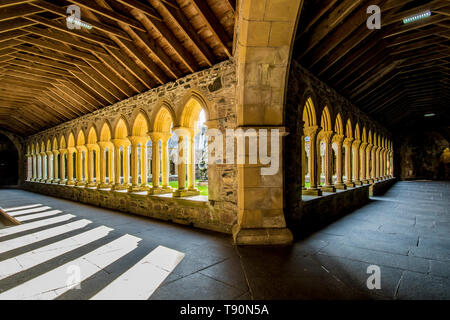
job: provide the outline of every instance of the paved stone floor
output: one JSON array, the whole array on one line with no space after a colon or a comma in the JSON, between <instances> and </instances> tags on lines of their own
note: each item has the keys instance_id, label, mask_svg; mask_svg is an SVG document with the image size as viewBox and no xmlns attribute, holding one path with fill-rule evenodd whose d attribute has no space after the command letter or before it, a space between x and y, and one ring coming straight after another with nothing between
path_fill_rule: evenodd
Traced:
<instances>
[{"instance_id":1,"label":"paved stone floor","mask_svg":"<svg viewBox=\"0 0 450 320\"><path fill-rule=\"evenodd\" d=\"M101 299L108 298L163 299L450 299L450 182L398 182L383 197L374 197L369 204L289 247L234 247L229 236L158 221L18 190L0 190L0 206L21 221L22 225L0 229L0 299ZM369 275L366 270L371 264L380 267L381 289L368 290L366 283ZM67 286L81 281L80 288Z\"/></svg>"}]
</instances>

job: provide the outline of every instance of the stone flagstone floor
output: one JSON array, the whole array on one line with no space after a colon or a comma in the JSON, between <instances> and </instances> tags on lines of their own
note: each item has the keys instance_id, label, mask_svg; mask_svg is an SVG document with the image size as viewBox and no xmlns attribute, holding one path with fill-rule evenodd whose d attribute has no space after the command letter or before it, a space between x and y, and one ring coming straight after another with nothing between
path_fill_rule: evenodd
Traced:
<instances>
[{"instance_id":1,"label":"stone flagstone floor","mask_svg":"<svg viewBox=\"0 0 450 320\"><path fill-rule=\"evenodd\" d=\"M234 247L229 236L177 225L18 190L0 190L0 206L23 223L19 226L0 228L0 299L113 299L122 298L145 299L415 299L450 299L450 182L397 182L384 196L372 198L370 203L321 230L289 247ZM366 270L371 264L380 268L381 289L368 290L366 283L369 275ZM70 287L80 281L80 288Z\"/></svg>"}]
</instances>

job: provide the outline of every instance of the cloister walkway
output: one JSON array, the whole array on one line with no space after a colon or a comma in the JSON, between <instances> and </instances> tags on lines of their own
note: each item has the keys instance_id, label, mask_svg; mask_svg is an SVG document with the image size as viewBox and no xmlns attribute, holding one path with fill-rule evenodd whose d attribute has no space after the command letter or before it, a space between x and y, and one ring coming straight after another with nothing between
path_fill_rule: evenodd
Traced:
<instances>
[{"instance_id":1,"label":"cloister walkway","mask_svg":"<svg viewBox=\"0 0 450 320\"><path fill-rule=\"evenodd\" d=\"M418 299L450 299L450 183L446 182L398 182L384 196L372 198L370 203L290 247L233 247L231 237L219 234L144 218L18 190L0 190L0 206L21 221L23 225L0 228L0 299L21 298L64 299L116 298L157 299ZM366 285L368 265L379 265L381 273L381 289L369 290ZM80 289L67 287L67 281L74 275L82 281ZM72 266L80 266L80 274L76 273Z\"/></svg>"}]
</instances>

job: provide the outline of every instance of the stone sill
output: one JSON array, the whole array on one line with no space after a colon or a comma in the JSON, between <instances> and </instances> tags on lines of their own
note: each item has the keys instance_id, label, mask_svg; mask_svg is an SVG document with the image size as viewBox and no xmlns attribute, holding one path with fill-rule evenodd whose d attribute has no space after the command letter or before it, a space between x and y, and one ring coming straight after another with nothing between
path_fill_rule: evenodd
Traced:
<instances>
[{"instance_id":1,"label":"stone sill","mask_svg":"<svg viewBox=\"0 0 450 320\"><path fill-rule=\"evenodd\" d=\"M141 191L133 192L126 190L112 190L108 188L87 187L81 186L69 185L54 183L45 183L37 181L25 181L28 183L42 185L58 186L64 188L75 188L87 190L93 192L108 193L112 192L120 196L129 196L138 198L141 197L146 197L164 199L175 201L179 202L180 204L184 203L186 204L193 203L199 205L203 203L207 206L209 202L208 196L198 195L199 196L174 197L172 193L162 194L149 194L145 191Z\"/></svg>"}]
</instances>

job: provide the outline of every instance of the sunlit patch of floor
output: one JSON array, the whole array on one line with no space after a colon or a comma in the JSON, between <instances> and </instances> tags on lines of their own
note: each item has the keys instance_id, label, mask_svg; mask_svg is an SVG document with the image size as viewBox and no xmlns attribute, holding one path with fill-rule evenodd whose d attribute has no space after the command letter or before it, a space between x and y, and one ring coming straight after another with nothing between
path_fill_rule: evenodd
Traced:
<instances>
[{"instance_id":1,"label":"sunlit patch of floor","mask_svg":"<svg viewBox=\"0 0 450 320\"><path fill-rule=\"evenodd\" d=\"M101 225L96 225L88 219L77 219L75 215L62 212L40 204L8 208L6 212L20 221L21 225L0 229L0 300L39 299L55 299L72 290L81 289L84 281L88 281L97 274L106 272L105 269L122 259L138 248L141 238L127 234L108 240L115 229ZM135 264L131 263L129 267L115 278L108 280L108 283L100 283L96 293L82 298L87 299L148 299L174 270L184 257L184 253L162 246L147 250L147 254ZM73 253L81 249L89 250L74 258ZM95 243L100 240L106 241L101 245ZM2 282L8 283L2 290Z\"/></svg>"}]
</instances>

